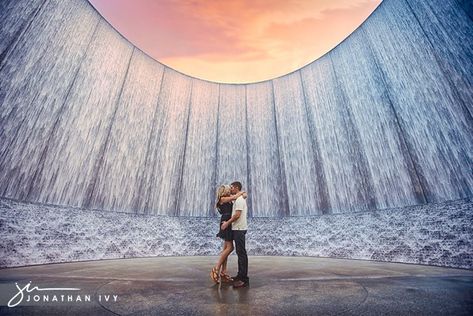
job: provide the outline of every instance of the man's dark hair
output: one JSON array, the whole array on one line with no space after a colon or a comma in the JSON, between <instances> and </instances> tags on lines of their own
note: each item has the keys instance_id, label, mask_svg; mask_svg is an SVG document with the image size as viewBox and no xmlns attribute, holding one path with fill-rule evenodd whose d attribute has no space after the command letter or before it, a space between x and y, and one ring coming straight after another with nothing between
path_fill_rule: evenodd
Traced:
<instances>
[{"instance_id":1,"label":"man's dark hair","mask_svg":"<svg viewBox=\"0 0 473 316\"><path fill-rule=\"evenodd\" d=\"M242 184L240 182L236 181L232 183L230 184L238 189L240 192L242 188Z\"/></svg>"}]
</instances>

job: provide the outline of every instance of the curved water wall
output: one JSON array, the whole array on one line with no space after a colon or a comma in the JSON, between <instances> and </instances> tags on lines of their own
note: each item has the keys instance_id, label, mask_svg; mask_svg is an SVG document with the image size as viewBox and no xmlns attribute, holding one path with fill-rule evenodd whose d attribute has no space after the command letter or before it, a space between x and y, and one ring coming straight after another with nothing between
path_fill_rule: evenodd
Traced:
<instances>
[{"instance_id":1,"label":"curved water wall","mask_svg":"<svg viewBox=\"0 0 473 316\"><path fill-rule=\"evenodd\" d=\"M109 25L86 0L21 0L1 2L0 10L0 196L25 201L135 213L202 216L214 215L214 191L218 184L240 180L249 193L250 217L273 217L341 213L432 203L473 196L473 53L471 5L466 1L385 0L361 26L332 51L299 70L273 80L250 84L219 84L189 77L159 63L136 48Z\"/></svg>"}]
</instances>

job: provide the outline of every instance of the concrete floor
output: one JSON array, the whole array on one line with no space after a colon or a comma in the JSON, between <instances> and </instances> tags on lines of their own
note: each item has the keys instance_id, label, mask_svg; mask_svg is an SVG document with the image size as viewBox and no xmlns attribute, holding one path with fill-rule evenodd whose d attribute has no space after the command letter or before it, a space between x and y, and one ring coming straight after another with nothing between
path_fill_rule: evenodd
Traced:
<instances>
[{"instance_id":1,"label":"concrete floor","mask_svg":"<svg viewBox=\"0 0 473 316\"><path fill-rule=\"evenodd\" d=\"M164 257L109 260L56 264L0 269L1 302L0 315L211 315L439 315L471 315L473 311L473 270L467 270L429 266L356 260L303 257L267 257L249 257L250 288L234 289L229 284L216 285L209 279L209 272L218 257ZM72 292L62 291L24 291L25 296L20 304L12 308L6 307L7 303L18 291L15 287L15 281L22 288L31 280L30 290L35 286L42 288L75 287L81 290ZM53 294L67 296L73 294L74 301L78 295L83 301L86 294L91 296L91 302L57 302L26 303L27 296L50 294L50 301ZM233 253L229 259L230 275L236 275L237 259ZM105 295L119 295L115 301L105 301Z\"/></svg>"}]
</instances>

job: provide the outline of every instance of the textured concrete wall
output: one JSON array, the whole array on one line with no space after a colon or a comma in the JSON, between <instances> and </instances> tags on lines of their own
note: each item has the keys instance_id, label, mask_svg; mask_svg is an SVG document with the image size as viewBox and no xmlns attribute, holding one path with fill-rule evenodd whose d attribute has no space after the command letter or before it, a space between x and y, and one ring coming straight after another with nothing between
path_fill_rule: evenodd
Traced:
<instances>
[{"instance_id":1,"label":"textured concrete wall","mask_svg":"<svg viewBox=\"0 0 473 316\"><path fill-rule=\"evenodd\" d=\"M473 57L471 6L468 1L445 1L385 0L364 24L332 51L302 69L273 80L252 84L236 85L212 83L185 76L151 59L121 36L84 0L2 1L0 16L0 196L28 201L141 213L204 216L215 214L212 206L216 185L239 179L250 193L250 215L257 217L340 213L437 202L473 196Z\"/></svg>"},{"instance_id":2,"label":"textured concrete wall","mask_svg":"<svg viewBox=\"0 0 473 316\"><path fill-rule=\"evenodd\" d=\"M446 266L473 269L473 226L473 198L441 203L348 214L337 214L317 216L299 216L280 218L253 218L249 220L249 230L246 238L248 254L252 255L329 257ZM108 212L24 203L1 198L0 203L0 232L2 236L2 246L0 250L0 267L89 260L154 256L175 256L218 255L222 246L222 240L215 236L218 230L219 219L206 217L178 217Z\"/></svg>"}]
</instances>

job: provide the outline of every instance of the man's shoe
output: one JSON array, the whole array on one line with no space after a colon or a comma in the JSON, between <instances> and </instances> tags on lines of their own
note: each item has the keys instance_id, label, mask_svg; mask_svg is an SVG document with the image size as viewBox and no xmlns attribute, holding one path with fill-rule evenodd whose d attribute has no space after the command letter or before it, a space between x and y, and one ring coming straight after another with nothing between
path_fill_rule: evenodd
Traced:
<instances>
[{"instance_id":1,"label":"man's shoe","mask_svg":"<svg viewBox=\"0 0 473 316\"><path fill-rule=\"evenodd\" d=\"M232 276L233 281L238 281L239 279L238 275L233 277Z\"/></svg>"},{"instance_id":2,"label":"man's shoe","mask_svg":"<svg viewBox=\"0 0 473 316\"><path fill-rule=\"evenodd\" d=\"M233 284L233 288L240 288L247 287L249 284L249 282L244 282L240 280L237 281Z\"/></svg>"}]
</instances>

